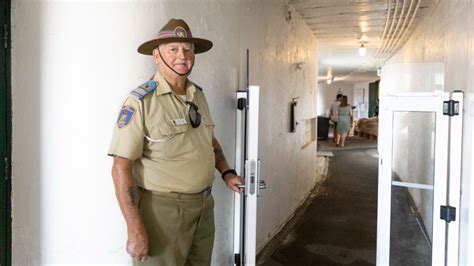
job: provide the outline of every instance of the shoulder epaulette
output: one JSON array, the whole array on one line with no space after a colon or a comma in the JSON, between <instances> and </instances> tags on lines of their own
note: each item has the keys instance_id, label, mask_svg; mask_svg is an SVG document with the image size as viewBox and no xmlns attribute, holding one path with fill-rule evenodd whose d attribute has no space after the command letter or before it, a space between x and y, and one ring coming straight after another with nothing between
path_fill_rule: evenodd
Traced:
<instances>
[{"instance_id":1,"label":"shoulder epaulette","mask_svg":"<svg viewBox=\"0 0 474 266\"><path fill-rule=\"evenodd\" d=\"M135 96L138 97L139 100L141 100L148 94L156 89L156 82L151 80L149 81L148 81L138 87L131 92L130 93L130 94Z\"/></svg>"},{"instance_id":2,"label":"shoulder epaulette","mask_svg":"<svg viewBox=\"0 0 474 266\"><path fill-rule=\"evenodd\" d=\"M204 90L199 86L196 84L194 84L196 88L202 91Z\"/></svg>"}]
</instances>

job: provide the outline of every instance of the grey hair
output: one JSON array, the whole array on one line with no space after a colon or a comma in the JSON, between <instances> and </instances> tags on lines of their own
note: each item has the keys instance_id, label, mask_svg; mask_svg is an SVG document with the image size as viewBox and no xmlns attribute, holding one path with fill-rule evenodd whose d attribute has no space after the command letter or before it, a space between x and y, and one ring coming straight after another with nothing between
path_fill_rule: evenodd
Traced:
<instances>
[{"instance_id":1,"label":"grey hair","mask_svg":"<svg viewBox=\"0 0 474 266\"><path fill-rule=\"evenodd\" d=\"M161 43L163 44L159 44L155 49L159 49L158 50L163 46L168 43ZM195 45L192 41L190 44L192 45L192 49L194 52L195 48Z\"/></svg>"}]
</instances>

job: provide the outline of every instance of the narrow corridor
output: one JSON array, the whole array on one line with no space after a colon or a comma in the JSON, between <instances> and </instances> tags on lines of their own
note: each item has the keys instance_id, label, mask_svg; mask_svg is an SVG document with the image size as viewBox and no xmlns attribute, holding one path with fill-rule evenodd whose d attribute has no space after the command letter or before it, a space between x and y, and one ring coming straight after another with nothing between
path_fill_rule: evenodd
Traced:
<instances>
[{"instance_id":1,"label":"narrow corridor","mask_svg":"<svg viewBox=\"0 0 474 266\"><path fill-rule=\"evenodd\" d=\"M278 233L261 253L258 264L266 266L291 265L305 266L310 265L375 265L376 261L377 199L377 180L378 174L376 140L371 140L355 137L348 139L348 144L345 148L337 147L329 140L319 142L319 150L334 154L329 160L328 178L319 189L315 191L296 213L294 218ZM406 188L398 188L393 192L391 223L392 232L391 236L390 261L391 265L431 265L431 240L414 202Z\"/></svg>"},{"instance_id":2,"label":"narrow corridor","mask_svg":"<svg viewBox=\"0 0 474 266\"><path fill-rule=\"evenodd\" d=\"M295 227L283 229L281 233L286 235L280 246L269 256L261 260L259 264L267 266L284 265L374 265L376 256L377 189L377 166L376 149L363 147L373 147L377 142L352 137L345 149L331 149L332 143L321 142L323 150L333 150L334 157L330 158L328 178L314 197L304 213L303 217L297 221Z\"/></svg>"}]
</instances>

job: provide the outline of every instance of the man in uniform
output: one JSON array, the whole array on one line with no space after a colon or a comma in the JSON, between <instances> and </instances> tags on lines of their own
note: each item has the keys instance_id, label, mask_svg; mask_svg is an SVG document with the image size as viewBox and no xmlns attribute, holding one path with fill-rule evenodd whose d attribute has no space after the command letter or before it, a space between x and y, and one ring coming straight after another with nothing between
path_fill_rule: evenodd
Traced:
<instances>
[{"instance_id":1,"label":"man in uniform","mask_svg":"<svg viewBox=\"0 0 474 266\"><path fill-rule=\"evenodd\" d=\"M160 31L157 37L140 45L138 49L139 53L152 56L157 66L158 71L151 80L133 90L123 103L114 127L113 138L108 154L113 157L112 173L117 198L127 225L128 238L126 250L134 259L134 265L210 265L214 238L214 202L211 192L211 186L214 180L214 167L220 172L227 186L234 191L240 192L239 185L243 184L243 180L229 166L219 143L213 134L214 125L206 99L201 89L187 78L193 67L196 54L205 52L212 48L212 41L193 37L187 24L182 20L171 19Z\"/></svg>"}]
</instances>

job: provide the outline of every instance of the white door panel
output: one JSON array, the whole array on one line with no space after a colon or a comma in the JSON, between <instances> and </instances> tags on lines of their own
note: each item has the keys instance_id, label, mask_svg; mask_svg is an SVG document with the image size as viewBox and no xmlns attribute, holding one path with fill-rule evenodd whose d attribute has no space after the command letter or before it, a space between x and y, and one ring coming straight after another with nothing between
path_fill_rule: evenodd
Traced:
<instances>
[{"instance_id":1,"label":"white door panel","mask_svg":"<svg viewBox=\"0 0 474 266\"><path fill-rule=\"evenodd\" d=\"M237 96L239 103L239 107L237 113L237 130L236 165L237 172L245 178L244 192L241 194L235 193L234 218L234 243L235 265L256 265L256 238L257 216L257 202L260 188L266 187L260 184L265 182L260 181L260 162L258 156L259 96L259 86L250 86L246 92L238 92Z\"/></svg>"},{"instance_id":2,"label":"white door panel","mask_svg":"<svg viewBox=\"0 0 474 266\"><path fill-rule=\"evenodd\" d=\"M462 116L458 115L450 122L450 116L443 115L444 102L449 101L449 93L436 92L438 93L407 93L382 96L380 100L381 111L379 117L379 179L378 202L377 247L377 265L395 265L406 259L418 259L410 257L410 250L419 249L422 258L419 263L431 265L443 265L447 262L452 263L456 261L458 234L458 219L454 222L448 223L441 218L441 206L448 206L448 194L454 198L449 201L450 206L458 208L459 202L459 184L454 177L459 174L460 166L451 164L460 161L459 157L451 161L450 172L451 179L448 184L448 152L459 154L460 145L459 140L463 137L456 136L449 147L449 138L450 126L462 126ZM415 217L421 232L406 232L407 228L416 228L408 218L406 221L394 216L402 213L398 204L404 202L407 198ZM413 246L403 246L413 244L413 237L419 233L423 240ZM452 189L450 193L447 188Z\"/></svg>"}]
</instances>

